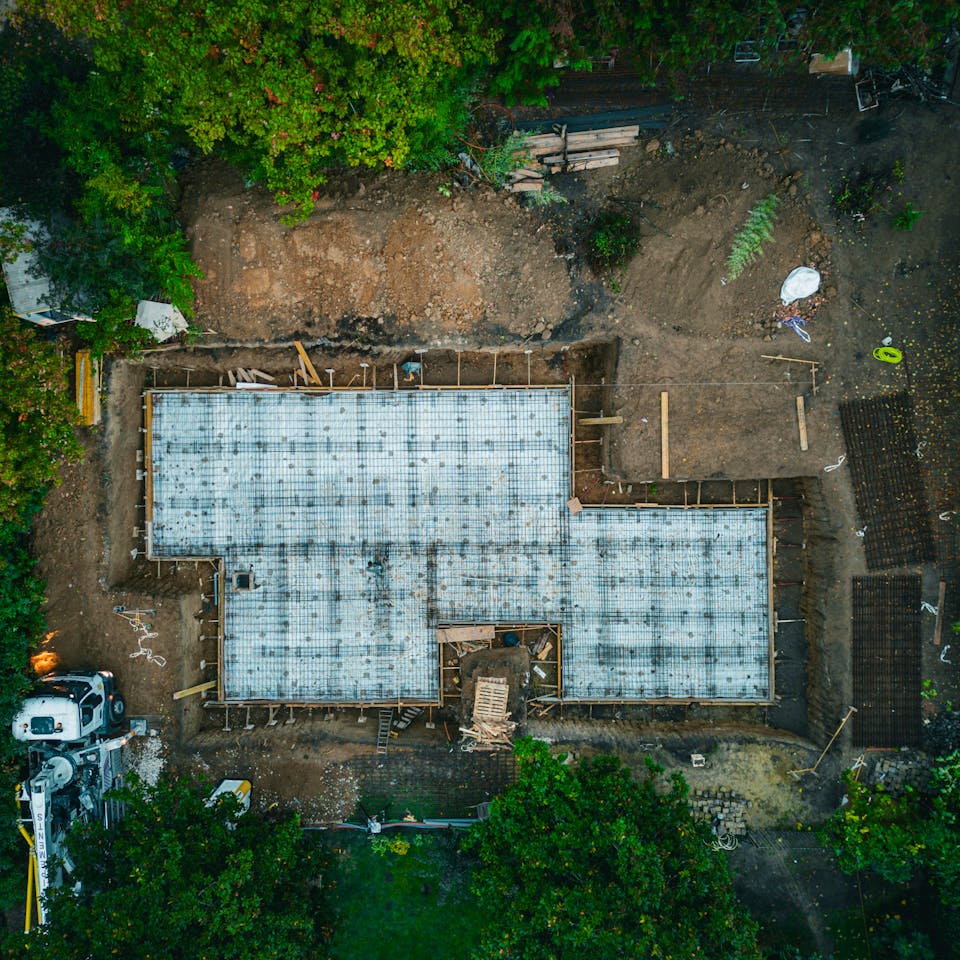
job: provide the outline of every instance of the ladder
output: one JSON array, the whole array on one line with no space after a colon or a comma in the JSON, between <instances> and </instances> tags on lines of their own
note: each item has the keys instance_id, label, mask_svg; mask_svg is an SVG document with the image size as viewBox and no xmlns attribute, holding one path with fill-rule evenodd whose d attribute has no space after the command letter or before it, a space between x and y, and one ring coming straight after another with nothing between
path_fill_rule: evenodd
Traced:
<instances>
[{"instance_id":1,"label":"ladder","mask_svg":"<svg viewBox=\"0 0 960 960\"><path fill-rule=\"evenodd\" d=\"M377 743L377 753L381 755L386 755L388 751L389 737L393 714L393 709L380 709L378 716Z\"/></svg>"}]
</instances>

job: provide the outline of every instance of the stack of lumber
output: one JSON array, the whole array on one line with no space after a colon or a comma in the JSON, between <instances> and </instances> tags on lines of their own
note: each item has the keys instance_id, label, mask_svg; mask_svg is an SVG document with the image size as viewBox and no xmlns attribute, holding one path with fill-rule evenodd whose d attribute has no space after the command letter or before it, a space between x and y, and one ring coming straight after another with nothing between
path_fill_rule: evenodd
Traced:
<instances>
[{"instance_id":1,"label":"stack of lumber","mask_svg":"<svg viewBox=\"0 0 960 960\"><path fill-rule=\"evenodd\" d=\"M529 159L523 168L513 172L508 190L515 192L523 190L541 190L544 172L552 173L581 171L619 164L619 148L637 144L641 126L634 124L595 130L569 131L563 126L559 132L534 135L526 139L523 152Z\"/></svg>"}]
</instances>

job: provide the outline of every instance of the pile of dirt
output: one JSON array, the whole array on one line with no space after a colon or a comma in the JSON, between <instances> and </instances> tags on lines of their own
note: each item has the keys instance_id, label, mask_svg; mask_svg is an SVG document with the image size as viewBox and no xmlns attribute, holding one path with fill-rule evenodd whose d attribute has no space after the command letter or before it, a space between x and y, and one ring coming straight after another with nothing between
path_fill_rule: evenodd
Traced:
<instances>
[{"instance_id":1,"label":"pile of dirt","mask_svg":"<svg viewBox=\"0 0 960 960\"><path fill-rule=\"evenodd\" d=\"M571 284L563 260L556 257L549 234L538 232L539 218L489 190L459 191L449 199L439 192L440 177L391 175L348 177L331 185L309 220L291 228L282 224L284 213L265 193L245 190L240 179L223 166L210 164L195 169L185 189L184 214L194 257L205 277L196 283L198 325L231 339L271 339L299 332L312 337L333 337L348 333L357 342L383 344L410 339L455 341L481 327L519 339L550 330L570 313Z\"/></svg>"},{"instance_id":2,"label":"pile of dirt","mask_svg":"<svg viewBox=\"0 0 960 960\"><path fill-rule=\"evenodd\" d=\"M610 185L609 203L617 203L642 221L644 236L639 254L629 264L622 281L622 302L625 313L639 316L666 332L698 336L771 335L784 313L779 300L780 285L791 269L804 264L818 269L829 284L830 244L806 211L802 172L791 168L783 157L775 161L756 148L748 149L728 139L711 137L700 131L671 141L649 141L641 158L630 161ZM760 201L771 194L778 198L773 240L764 245L755 265L729 281L726 263L736 236ZM813 305L806 301L785 315L807 311Z\"/></svg>"}]
</instances>

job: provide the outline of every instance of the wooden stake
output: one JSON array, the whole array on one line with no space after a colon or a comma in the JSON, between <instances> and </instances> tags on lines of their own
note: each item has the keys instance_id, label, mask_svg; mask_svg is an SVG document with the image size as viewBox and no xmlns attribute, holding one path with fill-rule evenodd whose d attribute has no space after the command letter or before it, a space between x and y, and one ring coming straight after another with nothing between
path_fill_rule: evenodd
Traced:
<instances>
[{"instance_id":1,"label":"wooden stake","mask_svg":"<svg viewBox=\"0 0 960 960\"><path fill-rule=\"evenodd\" d=\"M394 390L399 390L398 368L396 362L393 365L393 374Z\"/></svg>"},{"instance_id":2,"label":"wooden stake","mask_svg":"<svg viewBox=\"0 0 960 960\"><path fill-rule=\"evenodd\" d=\"M498 352L495 351L494 355L493 374L493 385L496 385L497 364L498 358Z\"/></svg>"},{"instance_id":3,"label":"wooden stake","mask_svg":"<svg viewBox=\"0 0 960 960\"><path fill-rule=\"evenodd\" d=\"M805 413L805 402L803 396L797 396L796 403L799 431L799 441L801 451L808 451L808 440Z\"/></svg>"},{"instance_id":4,"label":"wooden stake","mask_svg":"<svg viewBox=\"0 0 960 960\"><path fill-rule=\"evenodd\" d=\"M850 706L845 716L841 721L838 727L821 753L816 762L811 768L807 768L796 770L791 770L790 773L796 777L805 773L815 773L822 760L840 734L843 728L853 714L857 712L857 708Z\"/></svg>"},{"instance_id":5,"label":"wooden stake","mask_svg":"<svg viewBox=\"0 0 960 960\"><path fill-rule=\"evenodd\" d=\"M669 434L669 426L668 422L669 410L668 392L663 390L660 394L661 418L661 475L663 479L670 479Z\"/></svg>"},{"instance_id":6,"label":"wooden stake","mask_svg":"<svg viewBox=\"0 0 960 960\"><path fill-rule=\"evenodd\" d=\"M820 361L815 361L797 358L793 358L781 355L761 355L761 358L766 359L778 360L792 362L801 363L815 366L819 365Z\"/></svg>"},{"instance_id":7,"label":"wooden stake","mask_svg":"<svg viewBox=\"0 0 960 960\"><path fill-rule=\"evenodd\" d=\"M934 644L938 646L941 645L942 624L944 617L944 611L946 587L946 582L941 580L939 586L936 621L934 636Z\"/></svg>"},{"instance_id":8,"label":"wooden stake","mask_svg":"<svg viewBox=\"0 0 960 960\"><path fill-rule=\"evenodd\" d=\"M321 381L301 342L295 339L294 343L305 369L313 383L319 386L321 385Z\"/></svg>"}]
</instances>

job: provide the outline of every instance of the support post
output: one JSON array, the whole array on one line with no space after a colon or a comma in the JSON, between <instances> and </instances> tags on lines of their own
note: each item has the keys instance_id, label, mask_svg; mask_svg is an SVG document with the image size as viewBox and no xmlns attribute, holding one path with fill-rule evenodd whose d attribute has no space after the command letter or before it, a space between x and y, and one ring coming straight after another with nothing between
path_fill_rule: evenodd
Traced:
<instances>
[{"instance_id":1,"label":"support post","mask_svg":"<svg viewBox=\"0 0 960 960\"><path fill-rule=\"evenodd\" d=\"M661 391L660 396L661 420L661 477L664 479L670 479L669 434L669 400L667 391Z\"/></svg>"}]
</instances>

